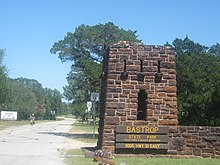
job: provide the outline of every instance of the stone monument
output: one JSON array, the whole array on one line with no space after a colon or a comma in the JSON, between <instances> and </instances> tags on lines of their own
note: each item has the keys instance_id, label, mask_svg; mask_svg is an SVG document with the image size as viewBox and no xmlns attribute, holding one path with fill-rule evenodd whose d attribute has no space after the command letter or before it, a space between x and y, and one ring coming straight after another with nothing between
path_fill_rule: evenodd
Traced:
<instances>
[{"instance_id":1,"label":"stone monument","mask_svg":"<svg viewBox=\"0 0 220 165\"><path fill-rule=\"evenodd\" d=\"M101 97L102 98L101 103L102 104L100 117L99 130L99 138L98 145L104 150L112 150L117 152L116 149L127 148L134 148L147 149L151 147L154 148L167 149L167 139L168 129L160 126L174 126L178 125L177 114L176 77L175 62L175 52L173 48L168 46L163 46L145 45L140 43L120 42L111 46L110 46L107 54L105 58L104 71L102 78L103 83ZM160 137L156 135L161 133ZM152 138L148 139L151 134Z\"/></svg>"},{"instance_id":2,"label":"stone monument","mask_svg":"<svg viewBox=\"0 0 220 165\"><path fill-rule=\"evenodd\" d=\"M103 72L101 77L102 81L102 87L100 100L101 106L99 129L98 148L105 151L110 151L114 153L122 153L126 154L131 153L135 153L147 154L147 156L158 157L181 158L192 158L196 157L211 158L220 158L220 127L200 126L178 126L176 84L175 55L175 51L172 47L166 46L145 45L140 43L124 42L120 42L110 46L104 58Z\"/></svg>"}]
</instances>

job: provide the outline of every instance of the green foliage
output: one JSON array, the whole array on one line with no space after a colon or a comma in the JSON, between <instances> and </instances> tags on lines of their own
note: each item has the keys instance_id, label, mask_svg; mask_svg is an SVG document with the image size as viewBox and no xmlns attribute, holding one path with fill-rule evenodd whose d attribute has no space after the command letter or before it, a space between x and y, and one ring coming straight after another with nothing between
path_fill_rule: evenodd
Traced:
<instances>
[{"instance_id":1,"label":"green foliage","mask_svg":"<svg viewBox=\"0 0 220 165\"><path fill-rule=\"evenodd\" d=\"M31 79L23 78L19 78L15 79L9 79L8 83L10 90L10 98L5 104L4 110L5 109L10 110L14 110L18 111L18 119L28 119L30 116L30 114L34 113L37 118L40 119L50 119L51 117L51 111L55 111L57 113L55 114L60 114L64 111L63 108L64 108L63 104L61 100L62 96L59 91L55 90L48 89L46 88L44 89L40 83L35 80Z\"/></svg>"},{"instance_id":2,"label":"green foliage","mask_svg":"<svg viewBox=\"0 0 220 165\"><path fill-rule=\"evenodd\" d=\"M216 43L216 45L211 46L209 50L207 51L210 53L215 56L220 56L220 44L218 43Z\"/></svg>"},{"instance_id":3,"label":"green foliage","mask_svg":"<svg viewBox=\"0 0 220 165\"><path fill-rule=\"evenodd\" d=\"M215 51L192 41L187 37L184 40L176 39L173 43L177 53L176 64L177 62L177 90L178 98L179 120L180 124L189 125L220 125L220 114L218 113L218 109L220 102L220 73L220 58L215 54L220 50L215 48Z\"/></svg>"},{"instance_id":4,"label":"green foliage","mask_svg":"<svg viewBox=\"0 0 220 165\"><path fill-rule=\"evenodd\" d=\"M86 111L87 107L86 108L86 103L84 102L78 102L77 104L75 101L73 105L72 103L72 113L76 118L80 118L83 122L87 120L88 114Z\"/></svg>"},{"instance_id":5,"label":"green foliage","mask_svg":"<svg viewBox=\"0 0 220 165\"><path fill-rule=\"evenodd\" d=\"M81 117L85 116L85 111L86 107L84 106L86 102L90 99L90 92L100 92L100 80L99 78L102 72L103 59L106 54L107 47L112 44L123 40L130 41L134 41L141 42L137 38L136 31L126 30L122 29L110 22L105 24L100 24L92 26L85 25L81 25L75 29L74 33L67 33L63 40L54 43L54 44L50 51L54 54L58 53L60 58L63 62L68 61L72 61L72 65L71 70L67 77L68 85L64 87L64 96L69 100L73 101L73 114Z\"/></svg>"},{"instance_id":6,"label":"green foliage","mask_svg":"<svg viewBox=\"0 0 220 165\"><path fill-rule=\"evenodd\" d=\"M64 103L63 105L61 98L62 100L62 96L59 91L55 89L53 90L46 88L44 90L44 102L46 111L44 115L44 119L47 119L51 117L51 111L55 111L56 114L59 115L63 114L65 112L64 109Z\"/></svg>"},{"instance_id":7,"label":"green foliage","mask_svg":"<svg viewBox=\"0 0 220 165\"><path fill-rule=\"evenodd\" d=\"M10 92L10 99L7 103L5 109L14 110L18 110L18 119L28 119L31 113L35 113L36 115L37 108L36 110L37 105L37 101L36 97L32 91L26 86L21 82L19 80L15 80L11 79L9 82Z\"/></svg>"},{"instance_id":8,"label":"green foliage","mask_svg":"<svg viewBox=\"0 0 220 165\"><path fill-rule=\"evenodd\" d=\"M50 51L54 54L59 52L59 57L62 61L66 61L68 60L73 61L73 65L77 68L84 68L83 60L89 61L100 62L101 62L106 50L107 46L122 40L131 41L140 41L138 40L137 40L137 36L135 35L136 31L132 32L134 31L129 30L127 31L116 26L113 23L109 22L110 23L103 24L93 25L95 26L81 25L76 28L74 33L67 33L67 36L64 37L64 39L54 43L54 44Z\"/></svg>"},{"instance_id":9,"label":"green foliage","mask_svg":"<svg viewBox=\"0 0 220 165\"><path fill-rule=\"evenodd\" d=\"M4 107L4 104L8 98L8 94L9 92L8 93L9 88L8 90L7 79L7 75L6 68L3 63L3 59L5 54L4 50L0 49L0 109L3 105Z\"/></svg>"}]
</instances>

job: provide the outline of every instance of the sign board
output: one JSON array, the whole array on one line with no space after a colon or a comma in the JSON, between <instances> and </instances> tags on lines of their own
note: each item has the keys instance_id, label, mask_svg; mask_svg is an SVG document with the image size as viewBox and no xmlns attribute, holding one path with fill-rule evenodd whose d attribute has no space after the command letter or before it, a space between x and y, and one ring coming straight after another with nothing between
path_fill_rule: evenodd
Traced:
<instances>
[{"instance_id":1,"label":"sign board","mask_svg":"<svg viewBox=\"0 0 220 165\"><path fill-rule=\"evenodd\" d=\"M89 101L87 103L87 108L91 108L92 107L92 103L93 102Z\"/></svg>"},{"instance_id":2,"label":"sign board","mask_svg":"<svg viewBox=\"0 0 220 165\"><path fill-rule=\"evenodd\" d=\"M95 102L98 101L99 101L99 93L91 93L91 101Z\"/></svg>"},{"instance_id":3,"label":"sign board","mask_svg":"<svg viewBox=\"0 0 220 165\"><path fill-rule=\"evenodd\" d=\"M1 111L1 120L17 120L17 111Z\"/></svg>"},{"instance_id":4,"label":"sign board","mask_svg":"<svg viewBox=\"0 0 220 165\"><path fill-rule=\"evenodd\" d=\"M116 149L130 148L135 149L168 149L168 142L169 138L168 136L169 128L167 127L162 127L164 126L159 127L153 126L141 125L139 126L116 126Z\"/></svg>"},{"instance_id":5,"label":"sign board","mask_svg":"<svg viewBox=\"0 0 220 165\"><path fill-rule=\"evenodd\" d=\"M141 133L139 134L143 133L156 134L154 133L161 134L167 134L169 130L169 128L167 127L161 127L163 126L159 127L151 126L141 125L143 126L117 126L116 128L116 132L119 133Z\"/></svg>"}]
</instances>

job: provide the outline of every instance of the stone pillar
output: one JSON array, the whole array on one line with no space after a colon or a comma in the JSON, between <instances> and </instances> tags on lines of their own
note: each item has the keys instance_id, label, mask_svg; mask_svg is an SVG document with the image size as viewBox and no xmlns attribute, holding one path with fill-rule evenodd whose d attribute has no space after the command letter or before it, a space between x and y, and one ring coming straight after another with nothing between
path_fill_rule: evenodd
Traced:
<instances>
[{"instance_id":1,"label":"stone pillar","mask_svg":"<svg viewBox=\"0 0 220 165\"><path fill-rule=\"evenodd\" d=\"M175 126L178 124L177 117L177 105L176 86L175 53L173 47L163 46L144 45L139 43L124 42L120 42L110 47L109 48L108 56L105 67L105 72L103 75L103 85L101 97L104 99L101 101L102 106L100 115L99 134L99 144L103 150L115 150L115 129L116 125L143 125L166 126ZM139 107L143 107L140 113L139 111Z\"/></svg>"}]
</instances>

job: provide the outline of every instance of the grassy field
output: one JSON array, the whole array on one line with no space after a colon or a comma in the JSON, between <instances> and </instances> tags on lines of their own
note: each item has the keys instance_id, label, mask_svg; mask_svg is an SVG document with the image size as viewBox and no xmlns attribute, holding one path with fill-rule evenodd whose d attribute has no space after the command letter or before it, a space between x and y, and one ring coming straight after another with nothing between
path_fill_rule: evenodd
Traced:
<instances>
[{"instance_id":1,"label":"grassy field","mask_svg":"<svg viewBox=\"0 0 220 165\"><path fill-rule=\"evenodd\" d=\"M25 125L30 123L31 122L27 120L17 121L10 121L0 120L0 130L2 130L9 127L18 126Z\"/></svg>"},{"instance_id":2,"label":"grassy field","mask_svg":"<svg viewBox=\"0 0 220 165\"><path fill-rule=\"evenodd\" d=\"M85 123L79 123L78 121L76 122L71 126L73 126L69 132L71 135L70 137L77 140L87 143L96 143L97 141L98 136L97 132L98 126L95 126L95 137L93 140L93 125L92 125Z\"/></svg>"},{"instance_id":3,"label":"grassy field","mask_svg":"<svg viewBox=\"0 0 220 165\"><path fill-rule=\"evenodd\" d=\"M11 120L12 121L8 120L0 120L0 131L7 128L17 126L27 125L30 124L30 120L25 120L17 121L19 120L15 121ZM49 122L54 120L36 120L35 122L37 123L44 122Z\"/></svg>"},{"instance_id":4,"label":"grassy field","mask_svg":"<svg viewBox=\"0 0 220 165\"><path fill-rule=\"evenodd\" d=\"M69 131L74 132L85 132L90 133L91 132L92 134L93 130L93 125L85 123L81 123L77 121L78 122L74 123L72 129ZM97 132L98 126L97 124L95 127L95 131Z\"/></svg>"}]
</instances>

